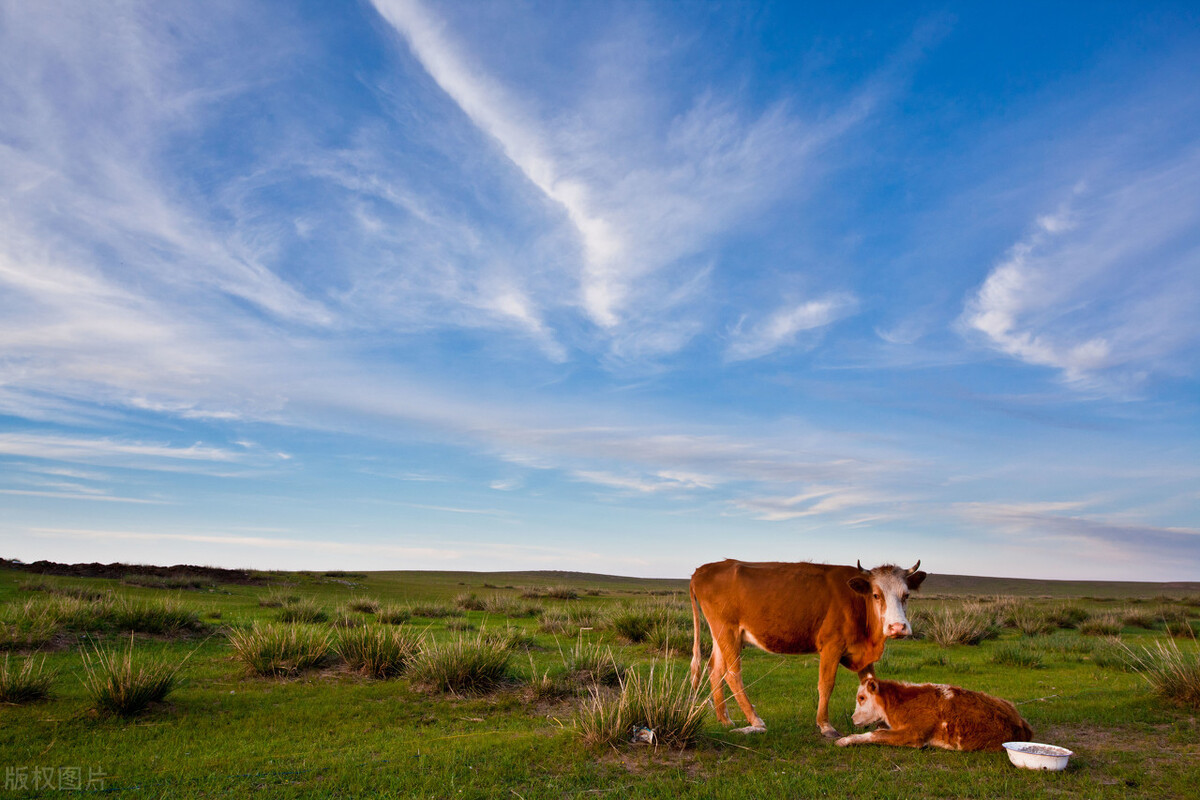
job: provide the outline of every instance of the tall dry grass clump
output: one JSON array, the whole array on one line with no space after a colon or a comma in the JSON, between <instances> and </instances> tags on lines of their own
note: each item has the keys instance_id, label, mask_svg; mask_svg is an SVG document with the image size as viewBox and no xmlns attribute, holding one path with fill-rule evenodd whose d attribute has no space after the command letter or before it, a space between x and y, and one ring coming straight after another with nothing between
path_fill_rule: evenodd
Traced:
<instances>
[{"instance_id":1,"label":"tall dry grass clump","mask_svg":"<svg viewBox=\"0 0 1200 800\"><path fill-rule=\"evenodd\" d=\"M486 613L509 618L530 617L537 615L542 609L540 605L534 603L524 602L517 598L496 593L482 598L483 609Z\"/></svg>"},{"instance_id":2,"label":"tall dry grass clump","mask_svg":"<svg viewBox=\"0 0 1200 800\"><path fill-rule=\"evenodd\" d=\"M368 597L353 597L346 604L349 610L367 614L376 614L380 609L381 605L379 601Z\"/></svg>"},{"instance_id":3,"label":"tall dry grass clump","mask_svg":"<svg viewBox=\"0 0 1200 800\"><path fill-rule=\"evenodd\" d=\"M572 648L565 653L561 653L565 669L577 683L610 686L619 686L627 673L629 667L624 662L618 659L611 648L598 642L585 642L581 634Z\"/></svg>"},{"instance_id":4,"label":"tall dry grass clump","mask_svg":"<svg viewBox=\"0 0 1200 800\"><path fill-rule=\"evenodd\" d=\"M1140 648L1138 653L1126 647L1130 663L1134 671L1141 675L1158 695L1177 704L1200 710L1200 651L1184 652L1173 638L1156 642L1153 646Z\"/></svg>"},{"instance_id":5,"label":"tall dry grass clump","mask_svg":"<svg viewBox=\"0 0 1200 800\"><path fill-rule=\"evenodd\" d=\"M278 608L295 603L300 602L300 596L277 588L268 591L266 594L259 596L258 601L258 605L262 607L273 608Z\"/></svg>"},{"instance_id":6,"label":"tall dry grass clump","mask_svg":"<svg viewBox=\"0 0 1200 800\"><path fill-rule=\"evenodd\" d=\"M327 621L329 617L327 611L313 599L304 599L297 602L286 605L282 608L279 614L279 622L314 624Z\"/></svg>"},{"instance_id":7,"label":"tall dry grass clump","mask_svg":"<svg viewBox=\"0 0 1200 800\"><path fill-rule=\"evenodd\" d=\"M255 623L250 629L232 629L227 635L235 657L252 673L264 676L286 676L321 665L329 655L333 647L332 634L328 629L316 626L264 624Z\"/></svg>"},{"instance_id":8,"label":"tall dry grass clump","mask_svg":"<svg viewBox=\"0 0 1200 800\"><path fill-rule=\"evenodd\" d=\"M32 656L24 658L20 666L10 660L10 656L6 653L0 667L0 703L20 704L40 700L49 697L51 686L57 674L45 668L45 656L39 663Z\"/></svg>"},{"instance_id":9,"label":"tall dry grass clump","mask_svg":"<svg viewBox=\"0 0 1200 800\"><path fill-rule=\"evenodd\" d=\"M152 703L162 701L178 685L178 672L181 664L172 662L166 657L134 657L134 638L131 633L128 647L122 652L119 647L108 649L95 642L90 651L85 648L82 652L84 674L82 680L96 710L103 714L113 714L121 716L133 716L147 709Z\"/></svg>"},{"instance_id":10,"label":"tall dry grass clump","mask_svg":"<svg viewBox=\"0 0 1200 800\"><path fill-rule=\"evenodd\" d=\"M338 654L351 669L373 678L384 679L400 676L404 672L420 650L422 638L418 633L404 626L384 628L369 626L344 631L340 634L336 647Z\"/></svg>"},{"instance_id":11,"label":"tall dry grass clump","mask_svg":"<svg viewBox=\"0 0 1200 800\"><path fill-rule=\"evenodd\" d=\"M1104 636L1108 637L1119 636L1124 626L1123 619L1115 613L1106 613L1093 616L1079 625L1079 632L1084 635Z\"/></svg>"},{"instance_id":12,"label":"tall dry grass clump","mask_svg":"<svg viewBox=\"0 0 1200 800\"><path fill-rule=\"evenodd\" d=\"M376 617L380 623L390 625L398 625L406 623L412 618L413 614L412 610L408 605L389 604L380 607L376 613Z\"/></svg>"},{"instance_id":13,"label":"tall dry grass clump","mask_svg":"<svg viewBox=\"0 0 1200 800\"><path fill-rule=\"evenodd\" d=\"M461 694L483 694L498 688L511 678L512 650L506 643L487 636L483 631L473 637L461 635L446 641L427 644L410 664L409 675L414 683L429 690Z\"/></svg>"},{"instance_id":14,"label":"tall dry grass clump","mask_svg":"<svg viewBox=\"0 0 1200 800\"><path fill-rule=\"evenodd\" d=\"M576 729L586 743L593 745L610 745L628 740L636 729L644 728L651 731L653 744L682 749L695 743L700 734L706 702L692 686L682 670L672 670L664 664L654 664L647 673L636 671L628 672L615 695L605 693L595 685L575 718Z\"/></svg>"},{"instance_id":15,"label":"tall dry grass clump","mask_svg":"<svg viewBox=\"0 0 1200 800\"><path fill-rule=\"evenodd\" d=\"M24 650L38 648L48 643L59 633L63 626L50 611L47 604L39 600L30 600L19 605L11 604L0 609L0 650Z\"/></svg>"},{"instance_id":16,"label":"tall dry grass clump","mask_svg":"<svg viewBox=\"0 0 1200 800\"><path fill-rule=\"evenodd\" d=\"M577 635L582 629L588 629L596 627L600 624L601 618L596 609L588 606L569 606L557 605L544 608L539 621L539 630L545 633Z\"/></svg>"},{"instance_id":17,"label":"tall dry grass clump","mask_svg":"<svg viewBox=\"0 0 1200 800\"><path fill-rule=\"evenodd\" d=\"M207 627L194 610L181 602L172 599L160 600L136 600L125 598L120 598L111 602L106 613L113 627L122 632L135 632L167 635L190 631L198 631Z\"/></svg>"},{"instance_id":18,"label":"tall dry grass clump","mask_svg":"<svg viewBox=\"0 0 1200 800\"><path fill-rule=\"evenodd\" d=\"M987 639L997 636L997 628L989 615L967 609L941 608L936 610L922 613L920 619L922 634L943 648L958 644L969 645L977 645Z\"/></svg>"}]
</instances>

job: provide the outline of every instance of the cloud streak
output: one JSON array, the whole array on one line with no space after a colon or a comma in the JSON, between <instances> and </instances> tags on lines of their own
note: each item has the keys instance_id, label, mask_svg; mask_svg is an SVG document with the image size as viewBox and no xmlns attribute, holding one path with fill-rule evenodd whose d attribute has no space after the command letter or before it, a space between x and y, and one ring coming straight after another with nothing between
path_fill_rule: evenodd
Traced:
<instances>
[{"instance_id":1,"label":"cloud streak","mask_svg":"<svg viewBox=\"0 0 1200 800\"><path fill-rule=\"evenodd\" d=\"M1200 287L1193 278L1200 259L1200 211L1192 200L1200 191L1200 152L1192 151L1153 166L1104 175L1075 188L1069 201L1055 213L1039 215L1030 234L1014 245L966 304L959 324L993 348L1024 363L1058 370L1067 383L1081 388L1120 394L1135 393L1147 376L1180 374L1195 367L1194 349L1200 338Z\"/></svg>"}]
</instances>

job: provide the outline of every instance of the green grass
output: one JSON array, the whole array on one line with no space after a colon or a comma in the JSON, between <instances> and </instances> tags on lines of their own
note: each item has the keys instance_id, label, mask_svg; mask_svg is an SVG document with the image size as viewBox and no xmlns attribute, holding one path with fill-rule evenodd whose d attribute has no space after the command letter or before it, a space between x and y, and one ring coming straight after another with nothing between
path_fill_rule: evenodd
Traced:
<instances>
[{"instance_id":1,"label":"green grass","mask_svg":"<svg viewBox=\"0 0 1200 800\"><path fill-rule=\"evenodd\" d=\"M1186 798L1200 782L1197 711L1158 695L1141 674L1101 663L1115 644L1070 628L1028 639L1013 627L975 645L940 646L929 639L891 641L877 670L882 678L957 684L1013 700L1035 729L1035 738L1075 750L1069 771L1053 775L1019 772L1001 755L890 748L835 748L817 734L815 723L817 660L813 655L782 657L747 648L741 665L751 698L769 731L749 737L724 730L705 706L689 747L630 745L626 729L601 748L584 743L575 720L588 703L590 679L567 672L568 653L580 642L612 656L641 679L668 669L679 692L690 653L662 659L645 644L626 644L605 621L621 610L659 602L678 613L686 583L571 574L371 573L359 575L273 574L271 587L222 585L220 593L183 592L95 579L46 578L56 586L78 587L80 596L17 587L42 577L0 570L0 621L42 620L56 629L34 659L58 675L51 697L32 704L0 705L0 752L5 766L78 765L100 769L115 796L395 796L420 798L715 797L1050 798ZM383 682L348 666L327 649L318 669L285 670L277 677L261 677L236 658L231 636L265 626L317 632L333 645L347 630L279 624L277 607L259 606L259 597L275 592L336 610L363 596L379 600L376 615L355 611L363 630L393 631L380 621L386 607L449 606L463 592L500 603L455 617L419 617L402 627L437 645L514 633L521 640L501 679L483 693L428 691L408 670ZM135 657L186 665L186 682L133 718L97 714L82 681L80 625L96 618L96 593L139 602L176 602L227 630L230 636L136 634ZM974 592L940 592L933 576L909 607L913 612L1030 605L1050 615L1067 604L1097 616L1136 607L1161 608L1160 589L1141 587L1147 602L1135 605L1132 587L1103 585L987 584ZM856 677L842 668L831 703L832 723L849 734ZM542 619L524 614L523 590L567 585L578 593L576 600L545 600ZM1136 651L1170 639L1162 623L1151 629L1126 626L1120 639ZM107 651L124 653L130 638L110 626L94 633ZM1035 646L1042 663L1037 669L1008 663L1007 649ZM541 625L547 614L575 627L567 632L543 632ZM31 648L17 645L8 662L19 671ZM458 635L446 627L461 618L480 632ZM1200 648L1187 636L1176 641L1182 654L1194 657ZM608 699L620 692L619 684L598 689ZM1171 607L1200 609L1175 599Z\"/></svg>"}]
</instances>

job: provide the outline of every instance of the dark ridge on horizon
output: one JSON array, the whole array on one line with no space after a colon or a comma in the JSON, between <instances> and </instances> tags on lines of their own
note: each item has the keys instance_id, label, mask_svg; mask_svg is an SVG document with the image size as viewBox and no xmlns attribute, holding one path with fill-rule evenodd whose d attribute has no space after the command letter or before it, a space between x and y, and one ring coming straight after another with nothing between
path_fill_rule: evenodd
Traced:
<instances>
[{"instance_id":1,"label":"dark ridge on horizon","mask_svg":"<svg viewBox=\"0 0 1200 800\"><path fill-rule=\"evenodd\" d=\"M1200 581L1172 581L1164 582L1018 578L945 574L931 572L922 587L921 595L984 595L1117 596L1121 597L1200 594ZM127 575L180 576L202 577L215 582L246 584L266 583L272 576L306 573L333 576L349 574L348 570L273 570L239 569L192 565L159 566L140 564L110 563L64 564L42 560L30 563L0 557L0 569L11 569L37 574L94 578L121 578ZM607 584L651 583L663 584L685 592L689 578L657 578L616 575L567 570L516 570L494 571L457 570L359 570L355 574L417 574L458 579L495 580L513 579L536 580L540 582L573 582Z\"/></svg>"}]
</instances>

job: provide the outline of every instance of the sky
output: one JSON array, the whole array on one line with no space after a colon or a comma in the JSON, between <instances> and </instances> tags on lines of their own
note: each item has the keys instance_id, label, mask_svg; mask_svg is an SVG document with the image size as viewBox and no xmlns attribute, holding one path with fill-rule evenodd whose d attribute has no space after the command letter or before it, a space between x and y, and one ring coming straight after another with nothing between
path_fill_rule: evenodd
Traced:
<instances>
[{"instance_id":1,"label":"sky","mask_svg":"<svg viewBox=\"0 0 1200 800\"><path fill-rule=\"evenodd\" d=\"M890 563L953 574L1138 581L1200 580L1200 13L1193 3L940 3L416 1L2 2L0 6L0 555L10 558L300 569L574 570L649 577L683 577L718 559Z\"/></svg>"}]
</instances>

